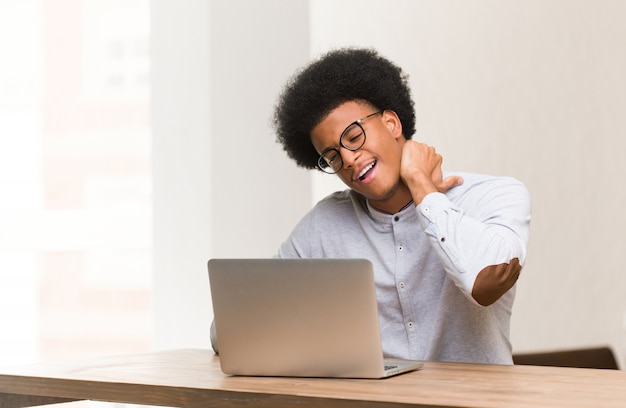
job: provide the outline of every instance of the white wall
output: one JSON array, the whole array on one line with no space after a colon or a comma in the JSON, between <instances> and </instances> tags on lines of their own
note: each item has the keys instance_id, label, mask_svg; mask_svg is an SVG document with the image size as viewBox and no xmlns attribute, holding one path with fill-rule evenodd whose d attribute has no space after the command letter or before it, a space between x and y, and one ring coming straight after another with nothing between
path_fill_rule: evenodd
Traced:
<instances>
[{"instance_id":1,"label":"white wall","mask_svg":"<svg viewBox=\"0 0 626 408\"><path fill-rule=\"evenodd\" d=\"M277 90L291 72L308 59L308 3L285 0L223 0L217 1L195 0L158 0L151 2L152 46L154 218L154 348L209 347L209 329L212 313L206 264L211 257L269 257L275 253L280 243L308 208L311 200L309 175L289 161L275 142L269 124Z\"/></svg>"},{"instance_id":2,"label":"white wall","mask_svg":"<svg viewBox=\"0 0 626 408\"><path fill-rule=\"evenodd\" d=\"M287 78L309 58L309 22L307 2L286 0L221 0L211 2L210 38L211 72L211 114L212 124L209 136L212 144L211 165L211 218L213 241L210 256L215 257L267 257L275 255L279 245L308 208L311 200L310 175L290 161L276 140L270 123L278 92Z\"/></svg>"},{"instance_id":3,"label":"white wall","mask_svg":"<svg viewBox=\"0 0 626 408\"><path fill-rule=\"evenodd\" d=\"M212 1L210 14L205 1L173 2L159 0L153 10L155 171L156 326L157 344L165 346L188 344L204 321L194 310L206 307L204 263L209 256L269 255L309 203L283 201L287 198L306 197L313 191L312 201L341 186L335 179L314 174L309 180L283 160L267 124L280 84L309 56L339 45L373 46L405 68L411 78L418 117L416 138L435 145L444 156L444 168L514 176L526 183L534 200L528 261L521 277L514 313L512 339L516 350L546 349L609 343L619 354L621 365L625 366L626 275L621 270L621 256L626 245L625 184L619 179L626 169L622 156L626 146L626 50L624 46L626 2L581 0L431 0L425 1L391 0L382 3L370 0L260 1ZM164 340L172 326L168 316L189 317L184 336ZM181 128L190 128L189 139L168 145ZM260 171L259 150L272 158L271 165ZM268 228L277 217L284 222ZM285 166L283 171L271 172L277 166ZM188 170L174 171L184 164Z\"/></svg>"},{"instance_id":4,"label":"white wall","mask_svg":"<svg viewBox=\"0 0 626 408\"><path fill-rule=\"evenodd\" d=\"M151 74L153 149L153 240L154 277L153 308L154 312L153 327L155 348L175 347L189 343L193 344L206 335L200 315L203 311L210 312L210 300L205 289L207 283L202 271L212 240L210 217L212 207L210 189L210 167L211 147L208 135L210 127L209 40L209 12L207 2L203 0L179 2L175 8L173 2L164 0L151 3L151 22L152 70Z\"/></svg>"}]
</instances>

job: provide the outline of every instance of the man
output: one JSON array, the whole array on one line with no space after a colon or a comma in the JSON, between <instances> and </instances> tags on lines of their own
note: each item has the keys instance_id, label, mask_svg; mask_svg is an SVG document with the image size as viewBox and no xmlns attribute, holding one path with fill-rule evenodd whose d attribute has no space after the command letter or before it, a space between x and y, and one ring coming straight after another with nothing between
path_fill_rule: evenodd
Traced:
<instances>
[{"instance_id":1,"label":"man","mask_svg":"<svg viewBox=\"0 0 626 408\"><path fill-rule=\"evenodd\" d=\"M514 179L464 173L442 174L442 158L433 147L411 140L415 130L415 116L407 76L393 63L369 49L343 49L330 52L297 73L286 85L275 109L274 122L279 140L288 154L299 166L337 175L349 188L324 198L302 219L279 249L279 257L367 258L374 264L384 355L406 359L511 364L510 319L517 279L526 256L530 217L529 195L524 186Z\"/></svg>"}]
</instances>

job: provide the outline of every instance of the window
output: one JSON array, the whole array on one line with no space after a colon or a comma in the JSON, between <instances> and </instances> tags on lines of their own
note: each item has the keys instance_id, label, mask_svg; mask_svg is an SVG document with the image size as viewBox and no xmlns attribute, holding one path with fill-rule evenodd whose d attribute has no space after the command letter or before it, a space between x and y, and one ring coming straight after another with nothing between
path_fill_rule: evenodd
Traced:
<instances>
[{"instance_id":1,"label":"window","mask_svg":"<svg viewBox=\"0 0 626 408\"><path fill-rule=\"evenodd\" d=\"M150 347L151 321L151 171L149 16L149 0L39 0L15 0L0 2L0 49L4 53L0 67L0 320L3 324L0 352L0 361L3 365L86 356L147 351Z\"/></svg>"}]
</instances>

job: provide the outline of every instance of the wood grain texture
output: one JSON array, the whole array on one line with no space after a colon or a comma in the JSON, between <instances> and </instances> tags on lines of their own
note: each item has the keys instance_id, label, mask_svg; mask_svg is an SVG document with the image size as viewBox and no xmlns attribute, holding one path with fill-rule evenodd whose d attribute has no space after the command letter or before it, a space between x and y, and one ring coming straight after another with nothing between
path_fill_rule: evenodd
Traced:
<instances>
[{"instance_id":1,"label":"wood grain texture","mask_svg":"<svg viewBox=\"0 0 626 408\"><path fill-rule=\"evenodd\" d=\"M230 377L223 374L219 367L219 359L210 350L175 350L138 355L104 358L90 361L32 365L0 369L0 399L0 407L19 407L27 405L10 405L16 396L33 397L47 397L72 400L80 399L182 407L225 406L277 407L295 405L302 407L380 407L384 406L443 407L626 407L626 372L619 370L602 370L552 367L487 365L427 362L422 370L382 380L359 380L343 379L260 377Z\"/></svg>"},{"instance_id":2,"label":"wood grain texture","mask_svg":"<svg viewBox=\"0 0 626 408\"><path fill-rule=\"evenodd\" d=\"M0 407L6 407L17 408L37 406L51 404L55 404L75 401L76 400L58 398L44 397L16 394L12 394L0 393Z\"/></svg>"}]
</instances>

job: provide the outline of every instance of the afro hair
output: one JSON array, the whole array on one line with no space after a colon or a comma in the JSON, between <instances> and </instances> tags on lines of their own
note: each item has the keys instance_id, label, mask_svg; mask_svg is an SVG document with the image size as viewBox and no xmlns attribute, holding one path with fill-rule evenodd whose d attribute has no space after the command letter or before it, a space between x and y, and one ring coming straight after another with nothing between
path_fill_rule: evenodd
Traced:
<instances>
[{"instance_id":1,"label":"afro hair","mask_svg":"<svg viewBox=\"0 0 626 408\"><path fill-rule=\"evenodd\" d=\"M316 168L319 155L312 144L310 134L313 128L338 106L348 101L361 101L373 106L376 110L392 110L397 114L402 124L404 137L409 140L415 132L415 112L407 75L396 65L378 54L374 49L344 48L329 52L294 75L286 84L275 107L273 122L277 135L277 141L281 143L288 156L294 160L298 166L309 169Z\"/></svg>"}]
</instances>

